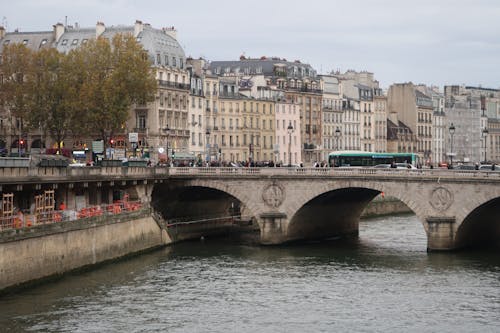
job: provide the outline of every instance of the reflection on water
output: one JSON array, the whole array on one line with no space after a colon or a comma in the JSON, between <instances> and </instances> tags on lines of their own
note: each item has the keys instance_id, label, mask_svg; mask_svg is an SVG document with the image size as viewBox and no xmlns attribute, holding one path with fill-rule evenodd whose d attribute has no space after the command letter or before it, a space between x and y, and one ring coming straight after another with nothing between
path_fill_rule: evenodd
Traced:
<instances>
[{"instance_id":1,"label":"reflection on water","mask_svg":"<svg viewBox=\"0 0 500 333\"><path fill-rule=\"evenodd\" d=\"M411 215L367 220L360 223L360 237L356 239L273 247L263 247L237 244L214 239L179 244L165 249L108 265L83 273L66 276L62 279L0 299L0 325L4 331L111 332L125 331L140 332L162 331L175 332L212 332L237 331L241 332L366 331L442 331L446 332L465 331L500 331L500 256L493 252L427 253L425 233L417 219Z\"/></svg>"}]
</instances>

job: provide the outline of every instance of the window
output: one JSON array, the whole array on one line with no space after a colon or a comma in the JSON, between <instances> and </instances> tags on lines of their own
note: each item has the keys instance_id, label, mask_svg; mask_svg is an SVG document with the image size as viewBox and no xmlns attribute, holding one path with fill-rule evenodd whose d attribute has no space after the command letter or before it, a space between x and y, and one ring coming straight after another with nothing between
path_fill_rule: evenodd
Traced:
<instances>
[{"instance_id":1,"label":"window","mask_svg":"<svg viewBox=\"0 0 500 333\"><path fill-rule=\"evenodd\" d=\"M23 40L22 44L25 45L29 44L28 43L28 40L26 39L24 40Z\"/></svg>"},{"instance_id":2,"label":"window","mask_svg":"<svg viewBox=\"0 0 500 333\"><path fill-rule=\"evenodd\" d=\"M86 44L88 41L88 39L83 39L82 42L82 44Z\"/></svg>"},{"instance_id":3,"label":"window","mask_svg":"<svg viewBox=\"0 0 500 333\"><path fill-rule=\"evenodd\" d=\"M145 129L146 127L146 116L143 114L139 114L137 120L137 127L140 129Z\"/></svg>"},{"instance_id":4,"label":"window","mask_svg":"<svg viewBox=\"0 0 500 333\"><path fill-rule=\"evenodd\" d=\"M48 40L47 39L43 39L40 44L40 47L46 44Z\"/></svg>"},{"instance_id":5,"label":"window","mask_svg":"<svg viewBox=\"0 0 500 333\"><path fill-rule=\"evenodd\" d=\"M67 45L68 41L69 40L65 39L61 42L61 45L64 45L62 46Z\"/></svg>"},{"instance_id":6,"label":"window","mask_svg":"<svg viewBox=\"0 0 500 333\"><path fill-rule=\"evenodd\" d=\"M77 45L78 43L78 39L74 39L72 42L72 45Z\"/></svg>"},{"instance_id":7,"label":"window","mask_svg":"<svg viewBox=\"0 0 500 333\"><path fill-rule=\"evenodd\" d=\"M169 65L168 55L165 55L164 59L165 61L165 65L169 66L167 65Z\"/></svg>"},{"instance_id":8,"label":"window","mask_svg":"<svg viewBox=\"0 0 500 333\"><path fill-rule=\"evenodd\" d=\"M176 63L176 57L172 57L172 65L174 66L178 65Z\"/></svg>"},{"instance_id":9,"label":"window","mask_svg":"<svg viewBox=\"0 0 500 333\"><path fill-rule=\"evenodd\" d=\"M160 65L161 63L161 56L158 52L157 57L157 64Z\"/></svg>"},{"instance_id":10,"label":"window","mask_svg":"<svg viewBox=\"0 0 500 333\"><path fill-rule=\"evenodd\" d=\"M5 40L4 43L4 45L8 45L10 42L10 40Z\"/></svg>"}]
</instances>

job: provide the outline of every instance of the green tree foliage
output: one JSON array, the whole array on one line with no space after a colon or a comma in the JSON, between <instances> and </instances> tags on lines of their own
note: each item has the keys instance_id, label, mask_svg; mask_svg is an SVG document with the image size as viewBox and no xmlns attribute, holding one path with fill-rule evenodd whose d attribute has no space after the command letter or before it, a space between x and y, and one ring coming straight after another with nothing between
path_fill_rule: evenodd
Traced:
<instances>
[{"instance_id":1,"label":"green tree foliage","mask_svg":"<svg viewBox=\"0 0 500 333\"><path fill-rule=\"evenodd\" d=\"M31 128L42 128L59 144L70 135L96 135L103 139L106 145L114 134L121 132L129 116L130 109L134 103L143 103L153 100L157 87L153 69L144 50L130 34L116 34L111 42L104 37L89 42L67 54L63 54L54 49L42 49L36 52L30 50L23 45L18 44L6 45L3 50L0 65L0 102L3 107L17 117L27 120Z\"/></svg>"},{"instance_id":2,"label":"green tree foliage","mask_svg":"<svg viewBox=\"0 0 500 333\"><path fill-rule=\"evenodd\" d=\"M111 43L106 39L102 38L89 42L84 46L74 51L83 62L79 65L86 69L81 90L81 106L84 113L85 121L90 132L94 133L104 140L106 146L115 134L122 132L129 115L130 108L135 103L143 103L153 100L156 89L156 83L153 70L144 50L131 35L116 34Z\"/></svg>"},{"instance_id":3,"label":"green tree foliage","mask_svg":"<svg viewBox=\"0 0 500 333\"><path fill-rule=\"evenodd\" d=\"M81 83L78 72L73 65L72 58L61 53L56 50L52 49L43 49L36 53L34 59L32 66L32 74L28 91L30 97L31 111L25 116L32 128L40 128L44 131L47 131L51 138L57 142L59 152L61 149L61 143L71 134L75 135L79 134L80 125L78 104L79 96L79 90Z\"/></svg>"},{"instance_id":4,"label":"green tree foliage","mask_svg":"<svg viewBox=\"0 0 500 333\"><path fill-rule=\"evenodd\" d=\"M4 45L1 56L0 67L0 104L3 110L10 113L10 115L19 119L19 124L22 124L22 119L30 111L30 97L28 93L31 73L31 67L34 55L32 51L22 44L13 44L9 45ZM22 131L21 125L15 127ZM13 118L9 117L11 122Z\"/></svg>"}]
</instances>

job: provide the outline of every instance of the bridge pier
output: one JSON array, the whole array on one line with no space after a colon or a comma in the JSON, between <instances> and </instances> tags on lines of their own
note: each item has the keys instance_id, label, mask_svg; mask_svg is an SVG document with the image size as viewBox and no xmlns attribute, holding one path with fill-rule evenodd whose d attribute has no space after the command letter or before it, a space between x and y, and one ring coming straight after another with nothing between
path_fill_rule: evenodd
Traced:
<instances>
[{"instance_id":1,"label":"bridge pier","mask_svg":"<svg viewBox=\"0 0 500 333\"><path fill-rule=\"evenodd\" d=\"M260 238L261 244L266 245L274 245L283 243L286 241L287 227L287 218L286 214L279 212L270 212L264 213L259 216L260 219L259 224L261 225L260 232L261 236Z\"/></svg>"},{"instance_id":2,"label":"bridge pier","mask_svg":"<svg viewBox=\"0 0 500 333\"><path fill-rule=\"evenodd\" d=\"M427 235L428 239L427 244L427 251L444 251L456 249L458 246L455 239L455 224L456 220L455 217L427 217L426 222L428 226Z\"/></svg>"}]
</instances>

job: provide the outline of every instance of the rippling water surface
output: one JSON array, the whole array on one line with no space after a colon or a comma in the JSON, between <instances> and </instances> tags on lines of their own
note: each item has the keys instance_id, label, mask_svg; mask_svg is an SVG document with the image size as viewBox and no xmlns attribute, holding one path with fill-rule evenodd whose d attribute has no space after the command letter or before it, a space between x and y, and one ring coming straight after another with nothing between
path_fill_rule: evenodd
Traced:
<instances>
[{"instance_id":1,"label":"rippling water surface","mask_svg":"<svg viewBox=\"0 0 500 333\"><path fill-rule=\"evenodd\" d=\"M424 229L412 215L367 220L360 223L360 239L277 247L261 247L209 239L204 241L185 243L97 268L91 271L67 276L57 281L0 298L0 326L3 331L86 332L345 332L500 332L500 257L498 252L427 253Z\"/></svg>"}]
</instances>

